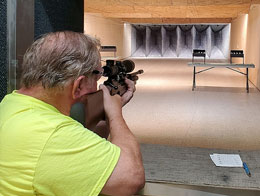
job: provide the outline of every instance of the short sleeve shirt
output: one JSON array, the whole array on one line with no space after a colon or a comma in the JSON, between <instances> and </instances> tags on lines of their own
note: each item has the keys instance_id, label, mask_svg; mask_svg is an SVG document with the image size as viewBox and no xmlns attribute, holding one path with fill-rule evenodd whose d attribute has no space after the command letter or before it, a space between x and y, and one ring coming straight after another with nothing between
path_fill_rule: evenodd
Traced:
<instances>
[{"instance_id":1,"label":"short sleeve shirt","mask_svg":"<svg viewBox=\"0 0 260 196\"><path fill-rule=\"evenodd\" d=\"M54 107L46 103L32 97L14 92L6 96L0 104L0 195L26 195L69 196L95 196L99 194L115 167L118 161L120 154L120 148L85 128L81 124L69 117L62 114Z\"/></svg>"}]
</instances>

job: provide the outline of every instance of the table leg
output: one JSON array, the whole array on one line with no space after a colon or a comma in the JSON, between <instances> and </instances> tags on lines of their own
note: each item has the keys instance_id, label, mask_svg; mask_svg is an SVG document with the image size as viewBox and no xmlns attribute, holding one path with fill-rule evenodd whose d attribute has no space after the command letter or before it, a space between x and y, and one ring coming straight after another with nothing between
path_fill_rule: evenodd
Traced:
<instances>
[{"instance_id":1,"label":"table leg","mask_svg":"<svg viewBox=\"0 0 260 196\"><path fill-rule=\"evenodd\" d=\"M196 88L195 77L196 69L194 65L193 74L193 82L192 91L194 91L195 86Z\"/></svg>"},{"instance_id":2,"label":"table leg","mask_svg":"<svg viewBox=\"0 0 260 196\"><path fill-rule=\"evenodd\" d=\"M248 68L246 68L246 85L247 93L249 93L249 89L248 76L249 75Z\"/></svg>"}]
</instances>

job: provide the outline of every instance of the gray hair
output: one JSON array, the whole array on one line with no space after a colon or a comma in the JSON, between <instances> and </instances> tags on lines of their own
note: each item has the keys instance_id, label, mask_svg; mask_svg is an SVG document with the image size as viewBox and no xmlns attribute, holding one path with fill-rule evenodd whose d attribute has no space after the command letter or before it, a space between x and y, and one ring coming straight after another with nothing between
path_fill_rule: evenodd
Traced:
<instances>
[{"instance_id":1,"label":"gray hair","mask_svg":"<svg viewBox=\"0 0 260 196\"><path fill-rule=\"evenodd\" d=\"M86 75L92 72L100 63L100 54L99 52L100 42L86 34L69 31L65 31L63 32L54 32L46 34L39 39L35 41L25 53L22 66L21 85L28 88L41 84L43 87L48 89L56 87L63 89L64 86L69 82L74 80L81 75Z\"/></svg>"}]
</instances>

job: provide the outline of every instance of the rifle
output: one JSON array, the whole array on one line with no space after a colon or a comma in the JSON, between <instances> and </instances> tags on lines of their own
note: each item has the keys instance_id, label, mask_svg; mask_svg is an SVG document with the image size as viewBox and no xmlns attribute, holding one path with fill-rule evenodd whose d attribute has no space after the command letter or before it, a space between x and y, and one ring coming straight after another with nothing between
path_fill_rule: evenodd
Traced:
<instances>
[{"instance_id":1,"label":"rifle","mask_svg":"<svg viewBox=\"0 0 260 196\"><path fill-rule=\"evenodd\" d=\"M127 86L125 82L125 78L127 78L133 81L139 80L138 79L138 74L142 74L144 70L138 70L137 72L129 73L134 70L135 66L134 62L130 60L118 61L111 60L107 60L106 62L106 66L103 67L104 73L103 71L103 76L108 77L108 78L104 83L108 88L110 91L110 93L113 97L113 95L118 94L121 96L126 92L127 88Z\"/></svg>"},{"instance_id":2,"label":"rifle","mask_svg":"<svg viewBox=\"0 0 260 196\"><path fill-rule=\"evenodd\" d=\"M134 62L130 60L118 61L110 60L106 60L106 64L103 68L104 72L103 71L103 76L108 78L103 84L107 86L112 96L116 94L122 96L127 90L127 85L125 82L125 77L133 81L139 80L137 75L144 73L144 70L139 70L130 74L134 70L135 66ZM82 103L78 104L78 111L81 111L81 117L83 114L84 118L81 122L87 129L93 130L99 121L105 120L105 115L103 101L103 90L97 90L99 91L86 95L83 99ZM71 117L79 121L76 117L75 113L77 113L77 111L71 112Z\"/></svg>"}]
</instances>

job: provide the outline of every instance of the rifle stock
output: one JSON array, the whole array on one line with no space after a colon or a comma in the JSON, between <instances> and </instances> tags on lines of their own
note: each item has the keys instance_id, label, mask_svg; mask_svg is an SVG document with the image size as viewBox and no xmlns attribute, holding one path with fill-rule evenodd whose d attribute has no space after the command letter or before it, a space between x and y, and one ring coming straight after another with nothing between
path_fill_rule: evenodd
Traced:
<instances>
[{"instance_id":1,"label":"rifle stock","mask_svg":"<svg viewBox=\"0 0 260 196\"><path fill-rule=\"evenodd\" d=\"M100 120L105 120L105 116L103 100L103 92L102 90L98 90L97 92L89 94L85 96L82 102L84 106L85 114L85 127L91 130L95 130L94 129Z\"/></svg>"}]
</instances>

